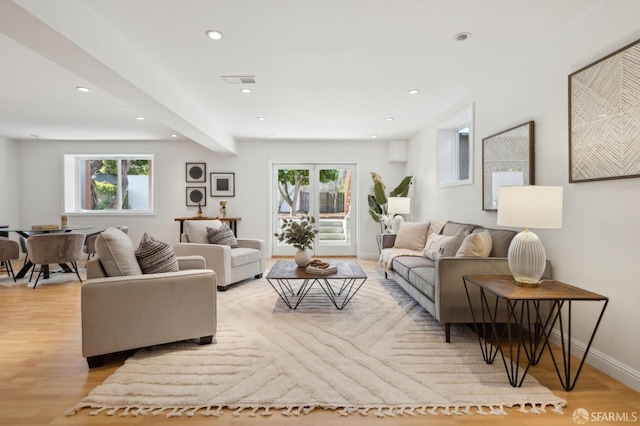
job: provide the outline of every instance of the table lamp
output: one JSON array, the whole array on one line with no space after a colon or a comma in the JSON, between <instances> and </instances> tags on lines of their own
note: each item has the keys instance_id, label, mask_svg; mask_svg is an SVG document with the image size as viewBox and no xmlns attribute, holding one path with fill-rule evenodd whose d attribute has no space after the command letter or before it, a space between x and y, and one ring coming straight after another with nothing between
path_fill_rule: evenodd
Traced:
<instances>
[{"instance_id":1,"label":"table lamp","mask_svg":"<svg viewBox=\"0 0 640 426\"><path fill-rule=\"evenodd\" d=\"M498 204L497 225L502 226L526 228L514 237L510 244L508 252L508 262L510 270L517 284L526 287L537 287L546 267L546 254L542 243L536 234L530 231L529 228L550 229L562 227L562 205L563 187L527 185L529 186L504 186L499 188Z\"/></svg>"},{"instance_id":2,"label":"table lamp","mask_svg":"<svg viewBox=\"0 0 640 426\"><path fill-rule=\"evenodd\" d=\"M388 200L387 209L391 222L391 228L393 232L397 233L400 226L404 219L402 216L397 216L401 219L396 220L396 215L407 214L411 213L411 206L409 197L389 197Z\"/></svg>"}]
</instances>

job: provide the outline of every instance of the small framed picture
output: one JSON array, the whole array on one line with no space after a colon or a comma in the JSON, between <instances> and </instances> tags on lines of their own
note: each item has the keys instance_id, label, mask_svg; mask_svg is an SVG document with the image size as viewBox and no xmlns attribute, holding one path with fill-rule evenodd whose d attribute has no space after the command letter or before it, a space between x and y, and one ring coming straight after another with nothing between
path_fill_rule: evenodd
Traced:
<instances>
[{"instance_id":1,"label":"small framed picture","mask_svg":"<svg viewBox=\"0 0 640 426\"><path fill-rule=\"evenodd\" d=\"M200 204L202 206L206 206L206 187L186 187L186 206L191 207L196 207Z\"/></svg>"},{"instance_id":2,"label":"small framed picture","mask_svg":"<svg viewBox=\"0 0 640 426\"><path fill-rule=\"evenodd\" d=\"M211 189L211 197L235 197L235 173L211 173L210 185Z\"/></svg>"},{"instance_id":3,"label":"small framed picture","mask_svg":"<svg viewBox=\"0 0 640 426\"><path fill-rule=\"evenodd\" d=\"M206 163L186 163L186 182L202 182L202 183L206 182Z\"/></svg>"}]
</instances>

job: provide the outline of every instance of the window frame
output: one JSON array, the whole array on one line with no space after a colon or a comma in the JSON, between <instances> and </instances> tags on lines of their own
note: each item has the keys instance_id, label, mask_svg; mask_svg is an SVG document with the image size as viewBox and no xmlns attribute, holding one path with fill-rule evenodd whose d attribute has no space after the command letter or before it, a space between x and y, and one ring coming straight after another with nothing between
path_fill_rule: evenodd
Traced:
<instances>
[{"instance_id":1,"label":"window frame","mask_svg":"<svg viewBox=\"0 0 640 426\"><path fill-rule=\"evenodd\" d=\"M154 171L155 163L155 154L110 154L96 153L94 154L63 154L63 206L65 214L78 215L155 215L155 175ZM116 195L118 202L117 209L112 209L90 210L82 208L82 191L84 190L83 183L84 177L80 176L84 169L79 164L88 160L113 160L117 161L118 172L117 177L118 182ZM149 165L148 184L149 186L148 199L149 209L122 209L122 180L121 171L122 160L149 160Z\"/></svg>"},{"instance_id":2,"label":"window frame","mask_svg":"<svg viewBox=\"0 0 640 426\"><path fill-rule=\"evenodd\" d=\"M473 104L470 104L448 118L437 126L436 144L437 146L437 174L436 179L438 187L446 187L473 184L474 148L473 111ZM460 167L461 160L459 132L468 127L468 155L466 160L468 161L468 178L464 179L460 179Z\"/></svg>"}]
</instances>

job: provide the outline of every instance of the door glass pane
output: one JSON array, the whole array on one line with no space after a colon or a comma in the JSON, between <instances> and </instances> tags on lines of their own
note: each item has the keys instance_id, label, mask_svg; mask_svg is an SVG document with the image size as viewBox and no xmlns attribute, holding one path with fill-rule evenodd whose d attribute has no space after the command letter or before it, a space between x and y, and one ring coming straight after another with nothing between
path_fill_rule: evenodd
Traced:
<instances>
[{"instance_id":1,"label":"door glass pane","mask_svg":"<svg viewBox=\"0 0 640 426\"><path fill-rule=\"evenodd\" d=\"M350 169L337 167L335 168L321 168L318 170L319 190L318 194L319 228L320 231L317 243L320 246L342 246L350 244L350 204L351 174Z\"/></svg>"},{"instance_id":2,"label":"door glass pane","mask_svg":"<svg viewBox=\"0 0 640 426\"><path fill-rule=\"evenodd\" d=\"M278 169L278 180L277 184L278 188L277 199L277 212L278 218L276 231L279 232L283 219L299 218L304 214L310 213L311 205L311 201L309 187L309 169ZM279 242L278 245L287 245L283 242Z\"/></svg>"}]
</instances>

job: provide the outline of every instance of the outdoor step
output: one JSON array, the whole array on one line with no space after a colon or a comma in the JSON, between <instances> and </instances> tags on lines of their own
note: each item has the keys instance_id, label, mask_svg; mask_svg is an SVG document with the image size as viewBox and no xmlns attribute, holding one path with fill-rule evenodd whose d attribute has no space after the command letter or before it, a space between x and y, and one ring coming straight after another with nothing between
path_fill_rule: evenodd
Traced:
<instances>
[{"instance_id":1,"label":"outdoor step","mask_svg":"<svg viewBox=\"0 0 640 426\"><path fill-rule=\"evenodd\" d=\"M344 228L341 226L337 227L320 227L319 230L320 233L344 233Z\"/></svg>"},{"instance_id":2,"label":"outdoor step","mask_svg":"<svg viewBox=\"0 0 640 426\"><path fill-rule=\"evenodd\" d=\"M328 219L321 219L320 218L318 227L343 227L344 220Z\"/></svg>"},{"instance_id":3,"label":"outdoor step","mask_svg":"<svg viewBox=\"0 0 640 426\"><path fill-rule=\"evenodd\" d=\"M343 233L322 233L320 234L319 235L319 239L322 240L345 240L345 234Z\"/></svg>"}]
</instances>

